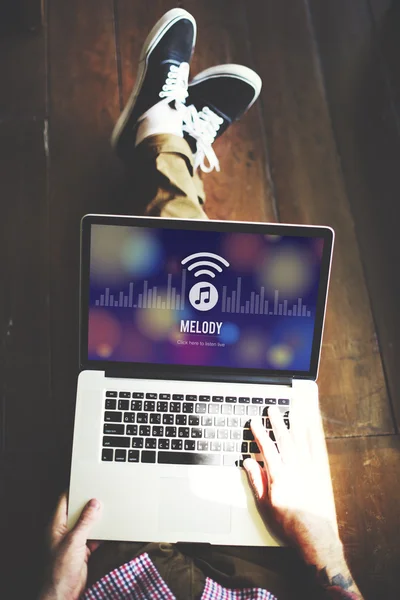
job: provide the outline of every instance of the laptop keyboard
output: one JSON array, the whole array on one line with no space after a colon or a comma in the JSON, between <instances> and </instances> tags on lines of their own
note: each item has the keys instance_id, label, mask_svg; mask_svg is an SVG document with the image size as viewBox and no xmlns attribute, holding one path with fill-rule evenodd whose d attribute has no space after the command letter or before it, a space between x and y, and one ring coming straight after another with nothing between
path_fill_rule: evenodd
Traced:
<instances>
[{"instance_id":1,"label":"laptop keyboard","mask_svg":"<svg viewBox=\"0 0 400 600\"><path fill-rule=\"evenodd\" d=\"M278 405L282 412L286 426L290 429L290 400L286 398L274 398L157 393L136 391L131 392L110 390L105 392L103 434L101 456L102 461L169 464L230 466L241 467L246 457L253 457L262 465L261 456L250 427L250 418L260 415L271 439L276 442L268 414L269 405Z\"/></svg>"}]
</instances>

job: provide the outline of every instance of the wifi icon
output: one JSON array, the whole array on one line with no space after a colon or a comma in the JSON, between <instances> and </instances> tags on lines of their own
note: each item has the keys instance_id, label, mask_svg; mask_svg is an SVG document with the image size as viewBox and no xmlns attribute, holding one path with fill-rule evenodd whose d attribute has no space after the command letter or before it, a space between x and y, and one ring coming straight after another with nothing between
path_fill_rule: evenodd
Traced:
<instances>
[{"instance_id":1,"label":"wifi icon","mask_svg":"<svg viewBox=\"0 0 400 600\"><path fill-rule=\"evenodd\" d=\"M208 252L201 252L192 254L182 260L180 264L184 265L191 262L187 268L189 272L193 271L194 277L207 275L214 279L216 275L213 269L220 274L223 270L221 264L225 267L230 267L229 263L222 257L216 254ZM206 311L210 310L217 304L219 296L216 287L207 281L199 281L193 285L189 292L189 300L194 309L201 311Z\"/></svg>"}]
</instances>

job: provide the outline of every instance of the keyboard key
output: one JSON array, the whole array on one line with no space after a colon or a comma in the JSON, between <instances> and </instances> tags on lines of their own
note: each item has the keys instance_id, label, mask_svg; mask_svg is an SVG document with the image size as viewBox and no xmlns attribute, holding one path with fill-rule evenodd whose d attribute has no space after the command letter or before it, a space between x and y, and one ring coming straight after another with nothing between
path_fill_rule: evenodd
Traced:
<instances>
[{"instance_id":1,"label":"keyboard key","mask_svg":"<svg viewBox=\"0 0 400 600\"><path fill-rule=\"evenodd\" d=\"M112 448L103 448L102 451L101 461L106 461L108 462L113 460L113 452L114 452Z\"/></svg>"},{"instance_id":2,"label":"keyboard key","mask_svg":"<svg viewBox=\"0 0 400 600\"><path fill-rule=\"evenodd\" d=\"M216 435L215 429L209 428L205 428L204 431L204 437L207 439L214 439Z\"/></svg>"},{"instance_id":3,"label":"keyboard key","mask_svg":"<svg viewBox=\"0 0 400 600\"><path fill-rule=\"evenodd\" d=\"M264 403L263 398L258 397L254 397L253 399L252 397L252 404L262 404Z\"/></svg>"},{"instance_id":4,"label":"keyboard key","mask_svg":"<svg viewBox=\"0 0 400 600\"><path fill-rule=\"evenodd\" d=\"M260 450L256 442L250 442L250 444L249 449L250 453L254 453L256 454L260 453Z\"/></svg>"},{"instance_id":5,"label":"keyboard key","mask_svg":"<svg viewBox=\"0 0 400 600\"><path fill-rule=\"evenodd\" d=\"M177 433L177 428L175 427L166 427L165 430L165 436L168 437L176 437Z\"/></svg>"},{"instance_id":6,"label":"keyboard key","mask_svg":"<svg viewBox=\"0 0 400 600\"><path fill-rule=\"evenodd\" d=\"M204 426L211 427L213 424L213 417L206 415L204 416L202 416L201 422L203 427Z\"/></svg>"},{"instance_id":7,"label":"keyboard key","mask_svg":"<svg viewBox=\"0 0 400 600\"><path fill-rule=\"evenodd\" d=\"M157 440L152 438L147 438L145 441L145 448L148 449L156 449L157 445Z\"/></svg>"},{"instance_id":8,"label":"keyboard key","mask_svg":"<svg viewBox=\"0 0 400 600\"><path fill-rule=\"evenodd\" d=\"M258 414L258 407L256 406L250 405L246 407L246 411L248 416L257 416Z\"/></svg>"},{"instance_id":9,"label":"keyboard key","mask_svg":"<svg viewBox=\"0 0 400 600\"><path fill-rule=\"evenodd\" d=\"M165 450L169 450L170 446L170 440L168 439L159 439L158 442L158 448L161 449Z\"/></svg>"},{"instance_id":10,"label":"keyboard key","mask_svg":"<svg viewBox=\"0 0 400 600\"><path fill-rule=\"evenodd\" d=\"M143 405L142 401L138 400L133 400L131 403L131 411L142 411L142 405Z\"/></svg>"},{"instance_id":11,"label":"keyboard key","mask_svg":"<svg viewBox=\"0 0 400 600\"><path fill-rule=\"evenodd\" d=\"M269 431L269 435L272 441L274 442L276 441L275 436L273 431L271 431L273 430Z\"/></svg>"},{"instance_id":12,"label":"keyboard key","mask_svg":"<svg viewBox=\"0 0 400 600\"><path fill-rule=\"evenodd\" d=\"M210 444L210 451L215 452L220 452L222 448L222 442L218 441L211 441Z\"/></svg>"},{"instance_id":13,"label":"keyboard key","mask_svg":"<svg viewBox=\"0 0 400 600\"><path fill-rule=\"evenodd\" d=\"M217 432L217 438L219 439L223 439L225 440L229 438L229 430L227 429L218 429Z\"/></svg>"},{"instance_id":14,"label":"keyboard key","mask_svg":"<svg viewBox=\"0 0 400 600\"><path fill-rule=\"evenodd\" d=\"M178 413L182 412L181 407L181 403L179 402L171 402L170 405L169 412L174 413Z\"/></svg>"},{"instance_id":15,"label":"keyboard key","mask_svg":"<svg viewBox=\"0 0 400 600\"><path fill-rule=\"evenodd\" d=\"M135 462L135 463L139 462L139 451L137 450L129 450L128 453L128 462Z\"/></svg>"},{"instance_id":16,"label":"keyboard key","mask_svg":"<svg viewBox=\"0 0 400 600\"><path fill-rule=\"evenodd\" d=\"M195 449L195 444L196 444L195 440L185 440L184 445L185 452L186 451L194 451Z\"/></svg>"},{"instance_id":17,"label":"keyboard key","mask_svg":"<svg viewBox=\"0 0 400 600\"><path fill-rule=\"evenodd\" d=\"M195 412L198 414L206 413L207 409L207 405L203 403L196 403L195 408Z\"/></svg>"},{"instance_id":18,"label":"keyboard key","mask_svg":"<svg viewBox=\"0 0 400 600\"><path fill-rule=\"evenodd\" d=\"M202 429L200 428L194 428L194 426L191 430L191 437L194 438L201 438L202 436Z\"/></svg>"},{"instance_id":19,"label":"keyboard key","mask_svg":"<svg viewBox=\"0 0 400 600\"><path fill-rule=\"evenodd\" d=\"M116 424L104 424L103 433L106 434L111 434L123 435L124 433L124 425Z\"/></svg>"},{"instance_id":20,"label":"keyboard key","mask_svg":"<svg viewBox=\"0 0 400 600\"><path fill-rule=\"evenodd\" d=\"M152 436L158 437L162 437L164 434L164 427L162 426L153 426L152 431Z\"/></svg>"},{"instance_id":21,"label":"keyboard key","mask_svg":"<svg viewBox=\"0 0 400 600\"><path fill-rule=\"evenodd\" d=\"M125 411L129 410L129 404L130 404L129 400L119 400L118 403L118 410L122 410Z\"/></svg>"},{"instance_id":22,"label":"keyboard key","mask_svg":"<svg viewBox=\"0 0 400 600\"><path fill-rule=\"evenodd\" d=\"M132 412L127 412L129 413L124 413L124 422L129 423L134 423L136 418L136 413Z\"/></svg>"},{"instance_id":23,"label":"keyboard key","mask_svg":"<svg viewBox=\"0 0 400 600\"><path fill-rule=\"evenodd\" d=\"M250 402L250 398L248 397L239 397L239 403L244 404L249 404Z\"/></svg>"},{"instance_id":24,"label":"keyboard key","mask_svg":"<svg viewBox=\"0 0 400 600\"><path fill-rule=\"evenodd\" d=\"M190 431L189 427L179 427L178 430L178 437L181 438L189 438L190 436Z\"/></svg>"},{"instance_id":25,"label":"keyboard key","mask_svg":"<svg viewBox=\"0 0 400 600\"><path fill-rule=\"evenodd\" d=\"M103 446L106 447L111 447L120 448L129 447L130 445L130 438L126 437L114 437L104 436L103 439Z\"/></svg>"},{"instance_id":26,"label":"keyboard key","mask_svg":"<svg viewBox=\"0 0 400 600\"><path fill-rule=\"evenodd\" d=\"M146 393L146 399L153 400L157 399L157 393Z\"/></svg>"},{"instance_id":27,"label":"keyboard key","mask_svg":"<svg viewBox=\"0 0 400 600\"><path fill-rule=\"evenodd\" d=\"M109 398L116 398L118 394L117 395L117 391L106 391L106 397Z\"/></svg>"},{"instance_id":28,"label":"keyboard key","mask_svg":"<svg viewBox=\"0 0 400 600\"><path fill-rule=\"evenodd\" d=\"M228 403L236 403L237 401L237 397L229 396L228 395L225 399L225 402Z\"/></svg>"},{"instance_id":29,"label":"keyboard key","mask_svg":"<svg viewBox=\"0 0 400 600\"><path fill-rule=\"evenodd\" d=\"M116 409L116 399L106 399L105 406L106 409L112 410Z\"/></svg>"},{"instance_id":30,"label":"keyboard key","mask_svg":"<svg viewBox=\"0 0 400 600\"><path fill-rule=\"evenodd\" d=\"M196 402L197 400L197 395L186 395L185 400L186 398L186 401L192 402Z\"/></svg>"},{"instance_id":31,"label":"keyboard key","mask_svg":"<svg viewBox=\"0 0 400 600\"><path fill-rule=\"evenodd\" d=\"M126 428L126 435L130 435L137 436L138 428L138 426L136 425L127 425Z\"/></svg>"},{"instance_id":32,"label":"keyboard key","mask_svg":"<svg viewBox=\"0 0 400 600\"><path fill-rule=\"evenodd\" d=\"M198 426L200 423L200 417L196 415L190 415L189 418L189 422L188 424L192 426Z\"/></svg>"},{"instance_id":33,"label":"keyboard key","mask_svg":"<svg viewBox=\"0 0 400 600\"><path fill-rule=\"evenodd\" d=\"M226 425L226 418L224 417L215 417L214 420L214 425L217 427L225 427Z\"/></svg>"},{"instance_id":34,"label":"keyboard key","mask_svg":"<svg viewBox=\"0 0 400 600\"><path fill-rule=\"evenodd\" d=\"M163 424L166 425L173 425L174 423L174 415L166 414L164 414L162 420Z\"/></svg>"},{"instance_id":35,"label":"keyboard key","mask_svg":"<svg viewBox=\"0 0 400 600\"><path fill-rule=\"evenodd\" d=\"M231 441L225 441L223 446L224 452L235 452L235 442Z\"/></svg>"},{"instance_id":36,"label":"keyboard key","mask_svg":"<svg viewBox=\"0 0 400 600\"><path fill-rule=\"evenodd\" d=\"M135 437L137 438L132 438L131 447L134 448L143 448L143 438Z\"/></svg>"},{"instance_id":37,"label":"keyboard key","mask_svg":"<svg viewBox=\"0 0 400 600\"><path fill-rule=\"evenodd\" d=\"M185 400L184 399L184 398L183 394L173 394L172 396L172 400L181 401Z\"/></svg>"},{"instance_id":38,"label":"keyboard key","mask_svg":"<svg viewBox=\"0 0 400 600\"><path fill-rule=\"evenodd\" d=\"M219 414L220 412L220 405L216 404L210 404L208 407L208 413L211 414Z\"/></svg>"},{"instance_id":39,"label":"keyboard key","mask_svg":"<svg viewBox=\"0 0 400 600\"><path fill-rule=\"evenodd\" d=\"M182 405L182 412L185 413L193 413L194 409L194 404L191 402L184 402Z\"/></svg>"},{"instance_id":40,"label":"keyboard key","mask_svg":"<svg viewBox=\"0 0 400 600\"><path fill-rule=\"evenodd\" d=\"M150 414L150 416L149 420L150 424L154 424L157 425L161 424L161 414L157 413L152 413L154 414Z\"/></svg>"},{"instance_id":41,"label":"keyboard key","mask_svg":"<svg viewBox=\"0 0 400 600\"><path fill-rule=\"evenodd\" d=\"M279 399L278 400L278 405L282 405L285 406L290 404L290 400L289 399L281 398Z\"/></svg>"},{"instance_id":42,"label":"keyboard key","mask_svg":"<svg viewBox=\"0 0 400 600\"><path fill-rule=\"evenodd\" d=\"M148 422L148 414L146 413L137 413L137 415L136 422L139 424L147 424ZM135 414L134 412L133 414Z\"/></svg>"},{"instance_id":43,"label":"keyboard key","mask_svg":"<svg viewBox=\"0 0 400 600\"><path fill-rule=\"evenodd\" d=\"M245 429L243 432L243 440L248 440L252 441L254 440L254 436L251 430Z\"/></svg>"},{"instance_id":44,"label":"keyboard key","mask_svg":"<svg viewBox=\"0 0 400 600\"><path fill-rule=\"evenodd\" d=\"M190 452L184 452L158 451L158 463L163 464L174 464L197 465L212 465L219 466L221 463L221 456L217 454L216 455L208 454L201 454Z\"/></svg>"},{"instance_id":45,"label":"keyboard key","mask_svg":"<svg viewBox=\"0 0 400 600\"><path fill-rule=\"evenodd\" d=\"M133 392L132 394L132 398L137 399L143 399L144 397L144 393L140 392Z\"/></svg>"},{"instance_id":46,"label":"keyboard key","mask_svg":"<svg viewBox=\"0 0 400 600\"><path fill-rule=\"evenodd\" d=\"M262 420L264 427L268 429L272 429L271 423L269 418L264 418L263 416Z\"/></svg>"},{"instance_id":47,"label":"keyboard key","mask_svg":"<svg viewBox=\"0 0 400 600\"><path fill-rule=\"evenodd\" d=\"M107 422L122 422L122 412L110 412L106 411L104 415L104 421Z\"/></svg>"},{"instance_id":48,"label":"keyboard key","mask_svg":"<svg viewBox=\"0 0 400 600\"><path fill-rule=\"evenodd\" d=\"M248 442L242 442L240 451L242 452L240 453L247 453L248 451Z\"/></svg>"},{"instance_id":49,"label":"keyboard key","mask_svg":"<svg viewBox=\"0 0 400 600\"><path fill-rule=\"evenodd\" d=\"M129 398L131 397L131 393L130 392L126 392L123 391L119 392L119 398Z\"/></svg>"},{"instance_id":50,"label":"keyboard key","mask_svg":"<svg viewBox=\"0 0 400 600\"><path fill-rule=\"evenodd\" d=\"M206 395L200 395L199 397L199 401L202 402L210 402L210 396Z\"/></svg>"},{"instance_id":51,"label":"keyboard key","mask_svg":"<svg viewBox=\"0 0 400 600\"><path fill-rule=\"evenodd\" d=\"M229 404L225 404L221 406L223 407L222 408L221 413L224 415L229 415L233 413L233 406ZM235 407L236 409L236 406Z\"/></svg>"},{"instance_id":52,"label":"keyboard key","mask_svg":"<svg viewBox=\"0 0 400 600\"><path fill-rule=\"evenodd\" d=\"M223 402L223 396L212 396L212 401L215 402Z\"/></svg>"},{"instance_id":53,"label":"keyboard key","mask_svg":"<svg viewBox=\"0 0 400 600\"><path fill-rule=\"evenodd\" d=\"M271 405L275 405L277 402L276 398L265 398L265 404Z\"/></svg>"},{"instance_id":54,"label":"keyboard key","mask_svg":"<svg viewBox=\"0 0 400 600\"><path fill-rule=\"evenodd\" d=\"M115 461L118 462L126 462L126 450L116 450L115 453Z\"/></svg>"},{"instance_id":55,"label":"keyboard key","mask_svg":"<svg viewBox=\"0 0 400 600\"><path fill-rule=\"evenodd\" d=\"M231 439L236 440L241 440L242 438L242 431L239 429L232 429L230 435Z\"/></svg>"},{"instance_id":56,"label":"keyboard key","mask_svg":"<svg viewBox=\"0 0 400 600\"><path fill-rule=\"evenodd\" d=\"M246 413L246 407L243 405L235 405L234 408L234 414L237 415L245 415Z\"/></svg>"},{"instance_id":57,"label":"keyboard key","mask_svg":"<svg viewBox=\"0 0 400 600\"><path fill-rule=\"evenodd\" d=\"M157 412L167 412L168 410L168 402L164 401L160 401L158 402L157 403L157 409L156 407Z\"/></svg>"},{"instance_id":58,"label":"keyboard key","mask_svg":"<svg viewBox=\"0 0 400 600\"><path fill-rule=\"evenodd\" d=\"M141 425L139 428L139 436L143 436L146 437L150 436L150 431L151 429L149 425Z\"/></svg>"},{"instance_id":59,"label":"keyboard key","mask_svg":"<svg viewBox=\"0 0 400 600\"><path fill-rule=\"evenodd\" d=\"M185 415L176 415L176 425L187 425L187 416Z\"/></svg>"},{"instance_id":60,"label":"keyboard key","mask_svg":"<svg viewBox=\"0 0 400 600\"><path fill-rule=\"evenodd\" d=\"M159 395L159 399L162 400L170 400L171 397L170 394L166 393L160 393Z\"/></svg>"},{"instance_id":61,"label":"keyboard key","mask_svg":"<svg viewBox=\"0 0 400 600\"><path fill-rule=\"evenodd\" d=\"M156 461L156 452L154 451L149 451L143 450L141 454L141 462L144 463L155 463Z\"/></svg>"},{"instance_id":62,"label":"keyboard key","mask_svg":"<svg viewBox=\"0 0 400 600\"><path fill-rule=\"evenodd\" d=\"M146 411L151 412L155 410L155 402L153 401L145 401L144 404L144 411Z\"/></svg>"},{"instance_id":63,"label":"keyboard key","mask_svg":"<svg viewBox=\"0 0 400 600\"><path fill-rule=\"evenodd\" d=\"M197 441L197 450L200 451L208 451L209 447L209 442L205 440L201 440Z\"/></svg>"},{"instance_id":64,"label":"keyboard key","mask_svg":"<svg viewBox=\"0 0 400 600\"><path fill-rule=\"evenodd\" d=\"M175 439L171 441L171 449L174 450L182 450L183 448L183 440L179 439Z\"/></svg>"},{"instance_id":65,"label":"keyboard key","mask_svg":"<svg viewBox=\"0 0 400 600\"><path fill-rule=\"evenodd\" d=\"M239 421L238 417L228 417L227 422L228 427L238 427L239 425Z\"/></svg>"}]
</instances>

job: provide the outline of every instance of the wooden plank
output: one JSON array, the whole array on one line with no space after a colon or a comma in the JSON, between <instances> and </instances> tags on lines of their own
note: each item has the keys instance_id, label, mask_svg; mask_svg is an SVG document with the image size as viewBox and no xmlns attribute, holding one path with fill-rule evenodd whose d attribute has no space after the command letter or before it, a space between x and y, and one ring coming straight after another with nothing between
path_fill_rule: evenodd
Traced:
<instances>
[{"instance_id":1,"label":"wooden plank","mask_svg":"<svg viewBox=\"0 0 400 600\"><path fill-rule=\"evenodd\" d=\"M107 0L73 1L54 0L49 7L49 49L51 60L49 77L50 95L50 115L49 144L51 160L49 178L50 212L51 295L52 301L51 341L53 350L52 383L54 394L55 421L61 442L67 447L71 444L78 369L78 317L79 239L80 221L85 212L119 213L116 189L121 177L118 160L112 154L109 141L114 122L119 112L112 3Z\"/></svg>"},{"instance_id":2,"label":"wooden plank","mask_svg":"<svg viewBox=\"0 0 400 600\"><path fill-rule=\"evenodd\" d=\"M0 76L2 93L0 95L0 119L19 116L35 116L42 119L46 112L46 95L45 72L46 65L45 42L45 30L32 31L25 21L19 17L16 4L12 2L12 6L0 8ZM36 22L34 15L26 16L30 23Z\"/></svg>"},{"instance_id":3,"label":"wooden plank","mask_svg":"<svg viewBox=\"0 0 400 600\"><path fill-rule=\"evenodd\" d=\"M1 220L1 318L1 336L2 392L4 416L4 447L9 451L32 452L48 447L54 433L51 428L52 416L50 401L49 372L50 358L49 335L48 228L46 189L46 160L44 142L44 122L28 120L19 122L9 121L0 124L0 197L3 201L4 208Z\"/></svg>"},{"instance_id":4,"label":"wooden plank","mask_svg":"<svg viewBox=\"0 0 400 600\"><path fill-rule=\"evenodd\" d=\"M400 260L400 249L397 242L398 202L400 187L398 168L400 157L400 137L390 89L386 76L387 69L382 62L374 25L369 11L362 0L348 3L344 0L325 2L323 11L320 3L312 0L311 4L313 21L319 45L334 127L350 202L355 222L381 350L391 397L399 426L400 422L400 376L398 367L400 356L400 318L398 307L400 292L398 278L394 276L393 268Z\"/></svg>"},{"instance_id":5,"label":"wooden plank","mask_svg":"<svg viewBox=\"0 0 400 600\"><path fill-rule=\"evenodd\" d=\"M265 83L261 98L266 128L271 167L280 217L283 222L330 225L337 232L319 381L322 408L327 436L341 436L393 431L384 378L353 224L337 154L317 56L307 12L302 0L278 2L255 0L246 4L250 26L250 38L256 66Z\"/></svg>"},{"instance_id":6,"label":"wooden plank","mask_svg":"<svg viewBox=\"0 0 400 600\"><path fill-rule=\"evenodd\" d=\"M272 192L265 169L266 159L259 108L256 104L243 119L232 127L214 146L221 163L221 172L208 175L204 177L207 196L207 212L211 218L243 220L275 221L273 209ZM244 16L243 3L239 0L216 0L211 3L200 3L193 0L186 0L179 5L193 14L196 19L198 27L197 43L192 65L191 75L216 64L231 63L244 64L251 67L251 61L247 44L247 31ZM122 81L122 94L125 103L129 96L135 79L139 54L146 35L156 21L168 10L176 5L172 0L165 0L152 3L151 8L139 0L118 0L117 7L121 59Z\"/></svg>"},{"instance_id":7,"label":"wooden plank","mask_svg":"<svg viewBox=\"0 0 400 600\"><path fill-rule=\"evenodd\" d=\"M400 491L400 440L398 436L382 436L361 438L328 440L328 449L340 532L352 572L366 600L381 598L387 600L396 600L400 595L400 584L398 576L398 567L400 560L400 550L396 525L400 519L400 506L398 502Z\"/></svg>"}]
</instances>

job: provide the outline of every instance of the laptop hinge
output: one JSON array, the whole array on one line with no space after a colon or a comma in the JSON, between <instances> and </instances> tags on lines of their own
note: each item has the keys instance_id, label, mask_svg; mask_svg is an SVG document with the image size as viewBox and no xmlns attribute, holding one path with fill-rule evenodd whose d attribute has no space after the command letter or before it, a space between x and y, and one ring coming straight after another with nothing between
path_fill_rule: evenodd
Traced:
<instances>
[{"instance_id":1,"label":"laptop hinge","mask_svg":"<svg viewBox=\"0 0 400 600\"><path fill-rule=\"evenodd\" d=\"M105 378L112 378L147 379L186 381L194 381L233 383L260 384L284 385L286 386L293 387L293 378L289 377L269 377L257 375L239 374L228 374L190 373L157 372L141 369L140 372L134 372L124 369L112 368L105 371Z\"/></svg>"}]
</instances>

